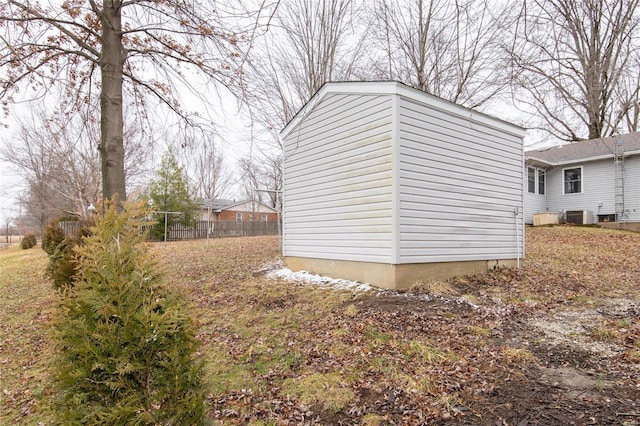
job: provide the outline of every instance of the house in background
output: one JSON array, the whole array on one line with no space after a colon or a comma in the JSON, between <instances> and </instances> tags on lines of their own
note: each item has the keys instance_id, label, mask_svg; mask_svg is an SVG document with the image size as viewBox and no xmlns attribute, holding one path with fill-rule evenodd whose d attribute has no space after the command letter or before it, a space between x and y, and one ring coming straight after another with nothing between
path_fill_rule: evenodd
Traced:
<instances>
[{"instance_id":1,"label":"house in background","mask_svg":"<svg viewBox=\"0 0 640 426\"><path fill-rule=\"evenodd\" d=\"M341 82L325 84L285 127L281 133L284 149L283 253L290 270L306 270L333 277L356 280L391 289L407 288L419 280L441 279L457 275L482 272L499 265L515 266L524 253L522 213L523 207L523 143L524 129L395 82Z\"/></svg>"},{"instance_id":2,"label":"house in background","mask_svg":"<svg viewBox=\"0 0 640 426\"><path fill-rule=\"evenodd\" d=\"M534 223L534 215L547 213L577 224L599 223L604 224L616 223L618 227L640 230L640 132L573 143L541 150L527 151L525 155L525 223Z\"/></svg>"},{"instance_id":3,"label":"house in background","mask_svg":"<svg viewBox=\"0 0 640 426\"><path fill-rule=\"evenodd\" d=\"M200 221L206 221L210 220L213 222L277 222L277 211L274 209L260 202L249 200L240 201L220 199L214 199L210 206L207 202L201 203L200 210Z\"/></svg>"}]
</instances>

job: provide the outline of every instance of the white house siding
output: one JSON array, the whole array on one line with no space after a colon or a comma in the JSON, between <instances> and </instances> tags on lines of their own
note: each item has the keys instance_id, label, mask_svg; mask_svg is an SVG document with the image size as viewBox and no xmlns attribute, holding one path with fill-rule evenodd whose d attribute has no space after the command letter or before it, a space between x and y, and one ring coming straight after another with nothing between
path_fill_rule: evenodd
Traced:
<instances>
[{"instance_id":1,"label":"white house siding","mask_svg":"<svg viewBox=\"0 0 640 426\"><path fill-rule=\"evenodd\" d=\"M357 95L329 94L309 112L284 139L285 168L284 173L285 198L284 203L284 254L288 256L390 263L392 242L392 155L391 146L392 124L392 104L390 95Z\"/></svg>"},{"instance_id":2,"label":"white house siding","mask_svg":"<svg viewBox=\"0 0 640 426\"><path fill-rule=\"evenodd\" d=\"M443 262L517 258L518 252L517 240L523 236L516 233L516 218L514 210L523 208L523 195L522 140L521 135L506 133L470 119L468 114L451 114L406 98L401 98L399 122L400 139L399 144L400 159L399 164L399 263Z\"/></svg>"},{"instance_id":3,"label":"white house siding","mask_svg":"<svg viewBox=\"0 0 640 426\"><path fill-rule=\"evenodd\" d=\"M614 185L615 175L612 158L603 160L582 162L556 167L547 171L548 190L547 201L548 210L554 212L561 212L569 210L587 210L592 212L592 221L597 223L598 215L611 214L615 213ZM640 157L636 156L626 159L625 164L625 208L628 212L627 221L640 221ZM563 194L563 169L577 167L583 167L582 178L582 194Z\"/></svg>"},{"instance_id":4,"label":"white house siding","mask_svg":"<svg viewBox=\"0 0 640 426\"><path fill-rule=\"evenodd\" d=\"M640 155L636 155L625 160L625 209L628 215L626 220L632 222L640 222Z\"/></svg>"},{"instance_id":5,"label":"white house siding","mask_svg":"<svg viewBox=\"0 0 640 426\"><path fill-rule=\"evenodd\" d=\"M550 211L548 208L547 197L544 195L529 193L527 190L527 186L526 175L525 173L524 192L524 216L526 224L533 224L533 215L537 213L542 213Z\"/></svg>"}]
</instances>

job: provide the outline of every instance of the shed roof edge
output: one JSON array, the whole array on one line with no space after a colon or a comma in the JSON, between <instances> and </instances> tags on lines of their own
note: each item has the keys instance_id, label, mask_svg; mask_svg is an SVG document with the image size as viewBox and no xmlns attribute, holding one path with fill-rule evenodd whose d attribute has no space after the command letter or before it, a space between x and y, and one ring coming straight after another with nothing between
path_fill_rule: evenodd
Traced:
<instances>
[{"instance_id":1,"label":"shed roof edge","mask_svg":"<svg viewBox=\"0 0 640 426\"><path fill-rule=\"evenodd\" d=\"M280 138L284 139L293 131L307 115L311 113L320 101L330 94L360 94L383 95L399 95L419 102L426 103L436 108L458 116L468 117L469 121L480 123L523 138L527 129L504 120L455 103L401 83L397 81L356 81L354 82L326 82L296 114L285 126L280 133Z\"/></svg>"}]
</instances>

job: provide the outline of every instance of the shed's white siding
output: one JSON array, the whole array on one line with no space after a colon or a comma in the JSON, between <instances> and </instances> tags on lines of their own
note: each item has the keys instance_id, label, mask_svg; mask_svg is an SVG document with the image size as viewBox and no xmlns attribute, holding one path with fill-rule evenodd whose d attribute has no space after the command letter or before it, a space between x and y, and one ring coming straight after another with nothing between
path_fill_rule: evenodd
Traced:
<instances>
[{"instance_id":1,"label":"shed's white siding","mask_svg":"<svg viewBox=\"0 0 640 426\"><path fill-rule=\"evenodd\" d=\"M285 168L284 173L285 198L284 221L284 255L291 256L390 263L392 248L392 97L388 95L358 95L330 94L321 100L284 139Z\"/></svg>"},{"instance_id":2,"label":"shed's white siding","mask_svg":"<svg viewBox=\"0 0 640 426\"><path fill-rule=\"evenodd\" d=\"M515 259L518 255L518 240L515 209L522 210L523 202L522 140L521 135L507 133L470 119L469 115L455 114L400 96L399 121L399 239L397 263L416 263L503 259Z\"/></svg>"},{"instance_id":3,"label":"shed's white siding","mask_svg":"<svg viewBox=\"0 0 640 426\"><path fill-rule=\"evenodd\" d=\"M455 263L464 270L486 270L486 260L513 261L523 255L523 227L516 216L523 211L523 129L397 83L381 83L330 83L323 87L282 131L284 150L284 255L295 263L313 265L303 259L329 260L311 267L332 269L336 267L367 280L366 274L357 275L358 262L373 262L379 265L393 265L392 269L379 268L384 286L408 285L411 274L435 273L435 269L410 267L443 262ZM357 264L338 265L332 261L353 261Z\"/></svg>"}]
</instances>

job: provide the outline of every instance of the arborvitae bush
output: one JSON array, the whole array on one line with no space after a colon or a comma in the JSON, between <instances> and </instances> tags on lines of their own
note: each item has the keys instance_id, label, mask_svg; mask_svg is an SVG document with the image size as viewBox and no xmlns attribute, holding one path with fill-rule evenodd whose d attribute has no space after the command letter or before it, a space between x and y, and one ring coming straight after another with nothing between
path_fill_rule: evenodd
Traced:
<instances>
[{"instance_id":1,"label":"arborvitae bush","mask_svg":"<svg viewBox=\"0 0 640 426\"><path fill-rule=\"evenodd\" d=\"M49 255L49 261L46 272L53 282L54 288L59 289L73 285L78 264L75 247L83 243L83 237L88 236L91 232L92 221L79 221L78 235L73 235L65 236L64 232L59 226L59 220L49 226L45 232L48 237L46 250ZM45 244L45 240L43 237L43 248Z\"/></svg>"},{"instance_id":2,"label":"arborvitae bush","mask_svg":"<svg viewBox=\"0 0 640 426\"><path fill-rule=\"evenodd\" d=\"M81 239L77 237L65 237L54 249L49 256L49 262L46 270L47 274L53 281L54 288L59 289L73 285L78 265L78 262L74 248L81 244Z\"/></svg>"},{"instance_id":3,"label":"arborvitae bush","mask_svg":"<svg viewBox=\"0 0 640 426\"><path fill-rule=\"evenodd\" d=\"M143 244L144 235L138 231L144 223L138 219L146 216L142 203L122 203L122 211L118 212L113 202L109 202L90 235L75 250L79 256L75 285L61 293L61 303L54 320L54 341L58 352L54 367L57 398L52 405L61 424L122 425L197 425L205 423L205 412L202 363L195 359L199 344L195 336L195 328L180 300L163 285L157 266Z\"/></svg>"},{"instance_id":4,"label":"arborvitae bush","mask_svg":"<svg viewBox=\"0 0 640 426\"><path fill-rule=\"evenodd\" d=\"M34 247L37 243L37 239L35 235L31 234L27 234L26 236L25 234L21 242L21 248L24 249L28 249Z\"/></svg>"},{"instance_id":5,"label":"arborvitae bush","mask_svg":"<svg viewBox=\"0 0 640 426\"><path fill-rule=\"evenodd\" d=\"M51 256L54 252L57 246L64 240L65 236L64 231L60 228L58 220L50 223L45 229L42 241L42 248L47 254Z\"/></svg>"}]
</instances>

